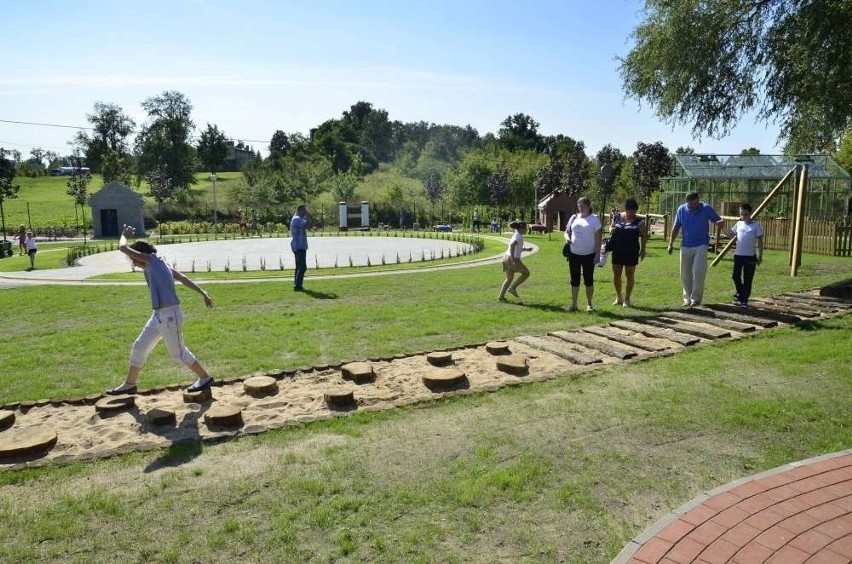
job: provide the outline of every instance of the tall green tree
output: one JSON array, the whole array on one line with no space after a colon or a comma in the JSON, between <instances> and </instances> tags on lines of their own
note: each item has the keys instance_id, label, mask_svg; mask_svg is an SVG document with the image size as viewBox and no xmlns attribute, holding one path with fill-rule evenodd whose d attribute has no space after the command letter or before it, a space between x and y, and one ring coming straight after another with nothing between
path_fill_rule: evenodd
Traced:
<instances>
[{"instance_id":1,"label":"tall green tree","mask_svg":"<svg viewBox=\"0 0 852 564\"><path fill-rule=\"evenodd\" d=\"M168 171L164 166L160 166L153 169L146 174L145 179L149 186L150 194L157 204L158 208L158 214L162 220L162 210L163 204L173 198L174 192L174 188L172 180L169 176ZM162 238L162 230L158 228L158 232Z\"/></svg>"},{"instance_id":2,"label":"tall green tree","mask_svg":"<svg viewBox=\"0 0 852 564\"><path fill-rule=\"evenodd\" d=\"M271 138L269 146L270 156L277 157L284 156L291 150L291 142L288 135L283 130L276 130Z\"/></svg>"},{"instance_id":3,"label":"tall green tree","mask_svg":"<svg viewBox=\"0 0 852 564\"><path fill-rule=\"evenodd\" d=\"M640 196L642 204L647 207L650 202L651 195L660 188L660 178L670 173L671 161L671 156L667 148L660 142L649 144L639 142L633 155L631 174L633 182Z\"/></svg>"},{"instance_id":4,"label":"tall green tree","mask_svg":"<svg viewBox=\"0 0 852 564\"><path fill-rule=\"evenodd\" d=\"M84 131L78 132L75 141L82 151L85 158L85 164L96 172L104 173L104 182L109 182L113 180L122 180L129 177L132 164L131 151L129 140L135 129L135 122L117 105L98 102L94 106L94 113L87 115L87 120L91 125L91 134Z\"/></svg>"},{"instance_id":5,"label":"tall green tree","mask_svg":"<svg viewBox=\"0 0 852 564\"><path fill-rule=\"evenodd\" d=\"M228 155L228 140L224 132L220 131L216 125L212 125L208 123L206 129L201 132L197 147L197 152L199 159L212 174L218 171L224 163Z\"/></svg>"},{"instance_id":6,"label":"tall green tree","mask_svg":"<svg viewBox=\"0 0 852 564\"><path fill-rule=\"evenodd\" d=\"M725 136L747 111L758 110L759 119L779 124L788 151L801 152L832 147L842 131L852 125L852 42L848 25L852 18L852 3L847 0L691 0L676 2L668 0L646 0L643 20L633 33L636 43L619 67L627 95L651 104L660 117L670 122L692 125L694 135Z\"/></svg>"},{"instance_id":7,"label":"tall green tree","mask_svg":"<svg viewBox=\"0 0 852 564\"><path fill-rule=\"evenodd\" d=\"M544 144L542 136L538 132L539 123L530 116L522 113L519 113L508 117L502 122L498 133L498 137L500 145L511 151L522 150L532 150L536 151L541 150Z\"/></svg>"},{"instance_id":8,"label":"tall green tree","mask_svg":"<svg viewBox=\"0 0 852 564\"><path fill-rule=\"evenodd\" d=\"M3 206L4 200L17 198L20 186L13 183L15 175L15 163L12 159L7 159L6 155L10 153L0 146L0 221L2 225L3 240L6 241L5 216Z\"/></svg>"},{"instance_id":9,"label":"tall green tree","mask_svg":"<svg viewBox=\"0 0 852 564\"><path fill-rule=\"evenodd\" d=\"M74 166L74 172L69 178L66 183L67 188L66 193L73 198L75 207L80 206L83 222L83 229L84 247L86 244L86 230L85 207L88 196L88 187L91 177L89 173L82 172L82 157L78 154L74 156L75 163Z\"/></svg>"},{"instance_id":10,"label":"tall green tree","mask_svg":"<svg viewBox=\"0 0 852 564\"><path fill-rule=\"evenodd\" d=\"M607 199L614 193L615 185L615 181L621 173L621 170L624 165L626 158L619 149L615 148L610 144L606 144L596 155L595 160L598 168L597 175L598 192L602 200L601 207L601 213L607 213Z\"/></svg>"},{"instance_id":11,"label":"tall green tree","mask_svg":"<svg viewBox=\"0 0 852 564\"><path fill-rule=\"evenodd\" d=\"M170 180L173 191L183 191L196 182L195 178L196 152L190 141L194 125L191 116L192 105L182 93L174 91L167 91L159 96L148 98L141 105L148 114L149 121L144 124L136 140L137 174L139 178L143 178L161 169Z\"/></svg>"}]
</instances>

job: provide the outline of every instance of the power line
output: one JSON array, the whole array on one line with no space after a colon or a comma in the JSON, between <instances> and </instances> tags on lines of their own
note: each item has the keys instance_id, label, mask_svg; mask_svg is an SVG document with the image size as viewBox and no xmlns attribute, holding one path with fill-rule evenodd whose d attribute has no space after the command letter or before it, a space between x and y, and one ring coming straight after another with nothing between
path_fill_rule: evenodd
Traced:
<instances>
[{"instance_id":1,"label":"power line","mask_svg":"<svg viewBox=\"0 0 852 564\"><path fill-rule=\"evenodd\" d=\"M73 129L86 129L91 130L94 128L86 127L72 126L68 125L56 124L44 123L9 120L0 119L0 122L6 123L37 126L48 127L66 128Z\"/></svg>"}]
</instances>

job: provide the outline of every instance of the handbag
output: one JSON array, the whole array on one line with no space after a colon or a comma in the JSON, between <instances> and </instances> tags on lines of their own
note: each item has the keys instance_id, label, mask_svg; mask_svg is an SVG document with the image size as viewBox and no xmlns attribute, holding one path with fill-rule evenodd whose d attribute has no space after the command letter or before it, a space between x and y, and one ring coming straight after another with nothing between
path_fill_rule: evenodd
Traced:
<instances>
[{"instance_id":1,"label":"handbag","mask_svg":"<svg viewBox=\"0 0 852 564\"><path fill-rule=\"evenodd\" d=\"M572 242L566 241L562 249L562 256L568 259L570 255L571 243ZM575 214L570 218L566 227L566 231L570 231L573 221L577 215Z\"/></svg>"}]
</instances>

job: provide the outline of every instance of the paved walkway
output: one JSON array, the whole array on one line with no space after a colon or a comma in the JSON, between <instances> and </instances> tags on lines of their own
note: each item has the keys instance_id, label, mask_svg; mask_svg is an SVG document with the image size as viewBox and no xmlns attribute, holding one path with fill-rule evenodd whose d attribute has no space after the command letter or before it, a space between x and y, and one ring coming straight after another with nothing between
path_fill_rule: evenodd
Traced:
<instances>
[{"instance_id":1,"label":"paved walkway","mask_svg":"<svg viewBox=\"0 0 852 564\"><path fill-rule=\"evenodd\" d=\"M725 485L701 495L662 519L630 542L612 563L617 564L632 563L641 564L708 563L849 564L852 560L852 449L790 464Z\"/></svg>"}]
</instances>

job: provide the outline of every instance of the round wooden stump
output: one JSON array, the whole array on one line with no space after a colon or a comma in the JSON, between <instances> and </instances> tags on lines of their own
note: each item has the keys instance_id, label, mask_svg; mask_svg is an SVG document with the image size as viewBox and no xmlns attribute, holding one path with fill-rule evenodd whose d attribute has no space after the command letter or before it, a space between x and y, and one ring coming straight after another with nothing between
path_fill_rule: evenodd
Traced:
<instances>
[{"instance_id":1,"label":"round wooden stump","mask_svg":"<svg viewBox=\"0 0 852 564\"><path fill-rule=\"evenodd\" d=\"M145 416L149 424L160 426L172 426L176 425L176 415L174 411L155 408L148 411Z\"/></svg>"},{"instance_id":2,"label":"round wooden stump","mask_svg":"<svg viewBox=\"0 0 852 564\"><path fill-rule=\"evenodd\" d=\"M452 352L433 352L426 355L427 361L430 365L441 367L450 365L454 362Z\"/></svg>"},{"instance_id":3,"label":"round wooden stump","mask_svg":"<svg viewBox=\"0 0 852 564\"><path fill-rule=\"evenodd\" d=\"M466 376L462 370L454 368L444 369L432 370L422 377L423 383L432 390L437 389L451 388L465 382Z\"/></svg>"},{"instance_id":4,"label":"round wooden stump","mask_svg":"<svg viewBox=\"0 0 852 564\"><path fill-rule=\"evenodd\" d=\"M95 408L98 413L112 413L125 410L135 406L135 396L131 395L123 395L121 396L108 396L101 399L95 404Z\"/></svg>"},{"instance_id":5,"label":"round wooden stump","mask_svg":"<svg viewBox=\"0 0 852 564\"><path fill-rule=\"evenodd\" d=\"M511 353L508 343L503 341L498 341L496 342L488 342L485 346L487 352L493 355L507 355Z\"/></svg>"},{"instance_id":6,"label":"round wooden stump","mask_svg":"<svg viewBox=\"0 0 852 564\"><path fill-rule=\"evenodd\" d=\"M43 452L48 450L56 444L58 438L56 432L49 428L43 427L29 427L31 428L15 429L0 434L0 459Z\"/></svg>"},{"instance_id":7,"label":"round wooden stump","mask_svg":"<svg viewBox=\"0 0 852 564\"><path fill-rule=\"evenodd\" d=\"M324 400L329 407L347 407L355 403L353 391L343 388L332 388L324 390Z\"/></svg>"},{"instance_id":8,"label":"round wooden stump","mask_svg":"<svg viewBox=\"0 0 852 564\"><path fill-rule=\"evenodd\" d=\"M528 372L527 358L522 355L508 355L496 361L497 369L504 372L515 375L526 375Z\"/></svg>"},{"instance_id":9,"label":"round wooden stump","mask_svg":"<svg viewBox=\"0 0 852 564\"><path fill-rule=\"evenodd\" d=\"M253 397L260 397L277 393L278 389L278 383L276 379L268 376L257 376L246 379L243 384L245 393Z\"/></svg>"},{"instance_id":10,"label":"round wooden stump","mask_svg":"<svg viewBox=\"0 0 852 564\"><path fill-rule=\"evenodd\" d=\"M350 380L357 384L369 383L373 381L375 377L372 364L368 362L354 362L346 364L341 367L342 377L346 380Z\"/></svg>"},{"instance_id":11,"label":"round wooden stump","mask_svg":"<svg viewBox=\"0 0 852 564\"><path fill-rule=\"evenodd\" d=\"M212 400L212 392L209 387L198 391L192 392L184 390L182 393L183 403L203 403Z\"/></svg>"},{"instance_id":12,"label":"round wooden stump","mask_svg":"<svg viewBox=\"0 0 852 564\"><path fill-rule=\"evenodd\" d=\"M242 409L234 406L215 406L206 411L204 415L205 422L208 426L213 425L224 427L236 427L242 425Z\"/></svg>"},{"instance_id":13,"label":"round wooden stump","mask_svg":"<svg viewBox=\"0 0 852 564\"><path fill-rule=\"evenodd\" d=\"M9 428L14 424L16 416L14 412L13 411L0 411L0 432Z\"/></svg>"}]
</instances>

